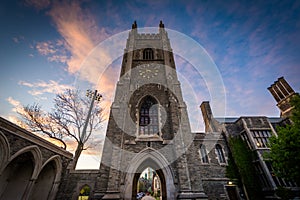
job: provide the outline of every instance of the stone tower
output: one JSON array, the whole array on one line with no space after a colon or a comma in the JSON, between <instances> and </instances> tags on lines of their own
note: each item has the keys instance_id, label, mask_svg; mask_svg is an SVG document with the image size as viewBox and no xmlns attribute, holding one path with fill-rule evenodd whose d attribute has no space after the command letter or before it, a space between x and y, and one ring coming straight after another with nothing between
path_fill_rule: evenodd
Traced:
<instances>
[{"instance_id":1,"label":"stone tower","mask_svg":"<svg viewBox=\"0 0 300 200\"><path fill-rule=\"evenodd\" d=\"M138 179L143 170L149 167L156 171L161 181L162 188L162 199L198 199L207 198L204 192L200 175L192 173L187 151L193 140L188 117L186 105L183 99L180 84L177 77L175 62L167 32L164 28L164 24L160 21L158 33L139 33L135 21L129 34L124 52L120 77L117 83L115 97L111 107L106 136L100 168L100 173L93 193L95 199L136 199Z\"/></svg>"},{"instance_id":2,"label":"stone tower","mask_svg":"<svg viewBox=\"0 0 300 200\"><path fill-rule=\"evenodd\" d=\"M295 95L295 92L291 87L286 81L284 78L285 77L281 77L271 85L268 89L270 91L272 95L275 99L277 103L277 105L281 112L280 113L280 117L285 118L290 116L291 115L292 107L290 104L290 101L291 97Z\"/></svg>"}]
</instances>

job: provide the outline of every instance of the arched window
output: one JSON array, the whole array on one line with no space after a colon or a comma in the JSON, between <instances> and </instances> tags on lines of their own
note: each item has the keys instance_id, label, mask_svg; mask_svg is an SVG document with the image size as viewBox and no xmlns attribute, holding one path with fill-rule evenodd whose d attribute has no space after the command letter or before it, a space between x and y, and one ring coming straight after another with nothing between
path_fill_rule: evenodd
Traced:
<instances>
[{"instance_id":1,"label":"arched window","mask_svg":"<svg viewBox=\"0 0 300 200\"><path fill-rule=\"evenodd\" d=\"M224 154L222 148L219 144L216 144L215 149L216 147L216 152L218 157L219 163L225 163L225 159Z\"/></svg>"},{"instance_id":2,"label":"arched window","mask_svg":"<svg viewBox=\"0 0 300 200\"><path fill-rule=\"evenodd\" d=\"M208 163L209 162L207 153L205 145L202 144L200 147L200 151L202 163Z\"/></svg>"},{"instance_id":3,"label":"arched window","mask_svg":"<svg viewBox=\"0 0 300 200\"><path fill-rule=\"evenodd\" d=\"M154 58L153 50L149 48L145 48L147 49L144 49L143 54L143 59L146 60L153 60Z\"/></svg>"},{"instance_id":4,"label":"arched window","mask_svg":"<svg viewBox=\"0 0 300 200\"><path fill-rule=\"evenodd\" d=\"M152 97L150 96L148 96L142 101L141 106L139 112L139 134L142 135L148 135L159 134L158 112L158 104L156 100Z\"/></svg>"}]
</instances>

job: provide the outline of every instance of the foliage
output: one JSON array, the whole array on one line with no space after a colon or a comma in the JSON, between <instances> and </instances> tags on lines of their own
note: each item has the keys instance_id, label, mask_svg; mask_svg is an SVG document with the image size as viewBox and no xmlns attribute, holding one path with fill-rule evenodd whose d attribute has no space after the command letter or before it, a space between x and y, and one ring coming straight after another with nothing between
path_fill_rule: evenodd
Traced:
<instances>
[{"instance_id":1,"label":"foliage","mask_svg":"<svg viewBox=\"0 0 300 200\"><path fill-rule=\"evenodd\" d=\"M67 146L67 142L75 142L77 144L73 161L73 167L74 169L82 151L88 148L87 143L91 136L92 132L101 127L101 123L103 120L103 109L96 103L91 111L90 119L87 122L87 117L90 105L91 105L91 98L81 97L79 91L67 89L64 93L57 94L54 100L54 107L51 112L44 112L38 104L29 105L23 107L23 111L19 113L23 119L23 121L26 125L26 128L33 132L40 133L58 141L62 144L65 150Z\"/></svg>"},{"instance_id":2,"label":"foliage","mask_svg":"<svg viewBox=\"0 0 300 200\"><path fill-rule=\"evenodd\" d=\"M242 184L245 186L249 199L260 199L262 195L261 192L258 178L252 161L254 160L254 153L249 149L247 145L241 138L237 137L230 137L229 140L229 144L233 159L230 159L229 165L226 170L226 174L229 178L234 179L239 179L239 174Z\"/></svg>"},{"instance_id":3,"label":"foliage","mask_svg":"<svg viewBox=\"0 0 300 200\"><path fill-rule=\"evenodd\" d=\"M90 192L91 188L87 185L85 185L80 191L80 196L89 196L90 194Z\"/></svg>"},{"instance_id":4,"label":"foliage","mask_svg":"<svg viewBox=\"0 0 300 200\"><path fill-rule=\"evenodd\" d=\"M243 186L241 184L239 171L236 164L235 163L231 153L230 153L228 157L228 165L226 167L226 177L230 178L230 180L235 180L238 182L236 183L239 187Z\"/></svg>"},{"instance_id":5,"label":"foliage","mask_svg":"<svg viewBox=\"0 0 300 200\"><path fill-rule=\"evenodd\" d=\"M283 200L288 200L293 198L293 195L290 189L282 187L278 187L275 192L277 196L278 196Z\"/></svg>"},{"instance_id":6,"label":"foliage","mask_svg":"<svg viewBox=\"0 0 300 200\"><path fill-rule=\"evenodd\" d=\"M291 120L292 122L282 127L278 127L277 131L278 137L274 136L270 137L270 153L268 156L271 158L273 167L274 167L276 175L283 178L296 181L297 184L300 185L300 153L299 155L300 149L300 97L297 93L291 100L291 105L295 107L292 112Z\"/></svg>"}]
</instances>

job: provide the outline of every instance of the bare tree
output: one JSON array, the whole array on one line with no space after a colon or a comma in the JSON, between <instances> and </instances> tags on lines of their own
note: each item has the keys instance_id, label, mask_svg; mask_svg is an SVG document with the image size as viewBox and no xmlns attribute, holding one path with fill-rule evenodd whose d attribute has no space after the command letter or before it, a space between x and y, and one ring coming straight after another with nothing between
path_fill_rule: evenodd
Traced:
<instances>
[{"instance_id":1,"label":"bare tree","mask_svg":"<svg viewBox=\"0 0 300 200\"><path fill-rule=\"evenodd\" d=\"M44 112L38 104L30 105L23 107L23 112L19 112L27 128L31 131L40 133L49 136L49 137L58 141L62 144L63 148L66 149L67 145L66 141L71 139L77 144L73 161L73 168L75 168L82 151L88 149L87 142L91 136L92 132L100 128L104 119L103 114L103 108L98 104L94 104L95 100L100 100L101 96L97 95L97 90L92 96L92 98L81 97L78 90L67 89L64 93L57 94L54 100L54 107L51 112Z\"/></svg>"}]
</instances>

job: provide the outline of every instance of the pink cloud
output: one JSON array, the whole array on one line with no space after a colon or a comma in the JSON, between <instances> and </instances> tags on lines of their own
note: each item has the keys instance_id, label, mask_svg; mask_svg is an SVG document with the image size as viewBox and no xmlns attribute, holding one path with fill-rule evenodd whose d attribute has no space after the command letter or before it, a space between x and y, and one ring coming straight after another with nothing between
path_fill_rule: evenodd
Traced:
<instances>
[{"instance_id":1,"label":"pink cloud","mask_svg":"<svg viewBox=\"0 0 300 200\"><path fill-rule=\"evenodd\" d=\"M56 53L57 51L55 47L52 43L53 42L39 42L38 44L37 42L36 48L41 55L47 55Z\"/></svg>"},{"instance_id":2,"label":"pink cloud","mask_svg":"<svg viewBox=\"0 0 300 200\"><path fill-rule=\"evenodd\" d=\"M69 59L67 60L68 70L70 73L74 73L80 69L81 64L91 51L101 40L105 39L108 35L104 29L98 29L94 16L85 10L80 7L80 3L73 1L71 3L61 2L54 2L51 9L48 13L52 18L57 29L57 30L63 38L65 42L64 47L69 51L71 55Z\"/></svg>"},{"instance_id":3,"label":"pink cloud","mask_svg":"<svg viewBox=\"0 0 300 200\"><path fill-rule=\"evenodd\" d=\"M13 106L12 111L16 113L24 113L24 110L22 105L20 101L17 100L12 98L13 97L9 97L5 100L7 100L7 102ZM17 117L15 116L8 116L9 120L19 125L21 124Z\"/></svg>"},{"instance_id":4,"label":"pink cloud","mask_svg":"<svg viewBox=\"0 0 300 200\"><path fill-rule=\"evenodd\" d=\"M62 40L58 40L54 42L51 41L39 42L35 45L35 48L38 52L40 54L47 57L48 60L52 62L58 62L65 63L67 62L69 58L67 55L67 53L64 47L66 45L64 41Z\"/></svg>"},{"instance_id":5,"label":"pink cloud","mask_svg":"<svg viewBox=\"0 0 300 200\"><path fill-rule=\"evenodd\" d=\"M34 96L41 95L45 93L53 93L55 94L64 92L67 89L72 89L73 87L69 85L61 84L55 81L51 80L47 83L47 82L42 81L35 83L31 83L23 81L21 81L17 84L32 88L32 90L29 90L29 93Z\"/></svg>"}]
</instances>

